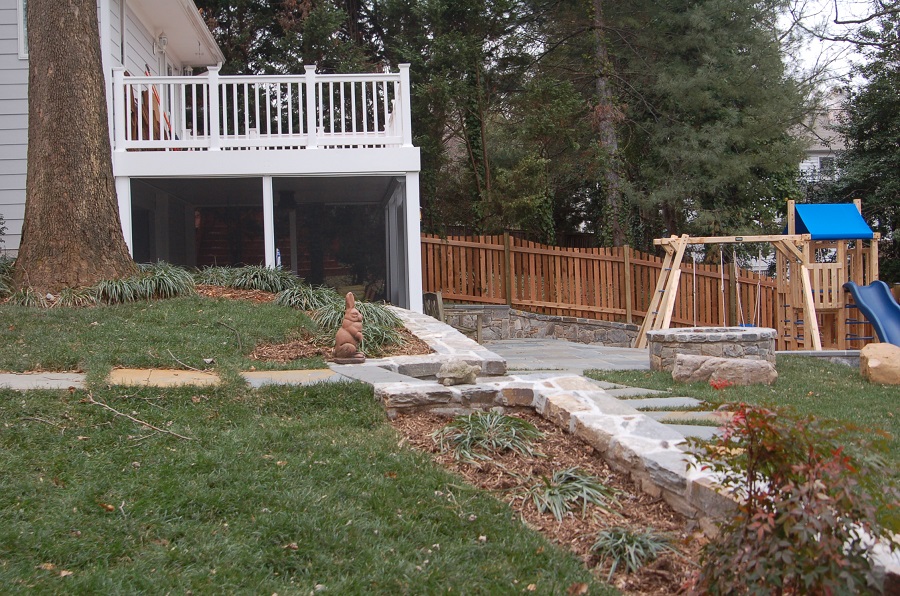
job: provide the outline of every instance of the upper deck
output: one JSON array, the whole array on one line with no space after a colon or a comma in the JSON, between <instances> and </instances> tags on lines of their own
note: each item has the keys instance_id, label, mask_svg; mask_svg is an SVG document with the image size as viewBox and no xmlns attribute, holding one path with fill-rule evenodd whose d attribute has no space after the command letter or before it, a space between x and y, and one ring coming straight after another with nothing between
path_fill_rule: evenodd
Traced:
<instances>
[{"instance_id":1,"label":"upper deck","mask_svg":"<svg viewBox=\"0 0 900 596\"><path fill-rule=\"evenodd\" d=\"M408 65L400 65L397 73L320 75L309 65L303 75L220 76L216 67L199 76L127 76L122 68L113 71L113 153L116 176L294 175L419 171L418 151L412 144Z\"/></svg>"}]
</instances>

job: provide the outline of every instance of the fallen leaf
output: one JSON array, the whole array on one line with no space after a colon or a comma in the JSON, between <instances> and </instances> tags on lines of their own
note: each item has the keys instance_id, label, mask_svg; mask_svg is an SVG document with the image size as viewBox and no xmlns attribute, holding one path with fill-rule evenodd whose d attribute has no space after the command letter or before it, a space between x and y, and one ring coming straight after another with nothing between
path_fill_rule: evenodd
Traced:
<instances>
[{"instance_id":1,"label":"fallen leaf","mask_svg":"<svg viewBox=\"0 0 900 596\"><path fill-rule=\"evenodd\" d=\"M86 436L82 436L80 435L76 437L78 441L87 440L91 437Z\"/></svg>"},{"instance_id":2,"label":"fallen leaf","mask_svg":"<svg viewBox=\"0 0 900 596\"><path fill-rule=\"evenodd\" d=\"M56 567L55 564L47 562L48 563L43 563L38 566L37 568L39 569L51 571L51 570L55 570Z\"/></svg>"},{"instance_id":3,"label":"fallen leaf","mask_svg":"<svg viewBox=\"0 0 900 596\"><path fill-rule=\"evenodd\" d=\"M112 505L107 503L102 503L102 502L97 504L103 509L109 512L115 511L115 506Z\"/></svg>"},{"instance_id":4,"label":"fallen leaf","mask_svg":"<svg viewBox=\"0 0 900 596\"><path fill-rule=\"evenodd\" d=\"M580 596L588 593L588 583L574 583L568 588L567 592L568 596Z\"/></svg>"},{"instance_id":5,"label":"fallen leaf","mask_svg":"<svg viewBox=\"0 0 900 596\"><path fill-rule=\"evenodd\" d=\"M527 586L527 590L531 592L532 592L536 591L537 587L536 584L530 584Z\"/></svg>"},{"instance_id":6,"label":"fallen leaf","mask_svg":"<svg viewBox=\"0 0 900 596\"><path fill-rule=\"evenodd\" d=\"M277 460L276 465L281 466L283 466L287 465L287 461L278 461Z\"/></svg>"},{"instance_id":7,"label":"fallen leaf","mask_svg":"<svg viewBox=\"0 0 900 596\"><path fill-rule=\"evenodd\" d=\"M384 476L391 479L396 479L397 477L397 473L392 471L384 473Z\"/></svg>"},{"instance_id":8,"label":"fallen leaf","mask_svg":"<svg viewBox=\"0 0 900 596\"><path fill-rule=\"evenodd\" d=\"M61 576L59 577L65 577L73 575L73 572L68 570L61 570L59 575Z\"/></svg>"},{"instance_id":9,"label":"fallen leaf","mask_svg":"<svg viewBox=\"0 0 900 596\"><path fill-rule=\"evenodd\" d=\"M198 404L201 400L202 399L198 396L195 395L191 397L191 401L196 404L197 402Z\"/></svg>"},{"instance_id":10,"label":"fallen leaf","mask_svg":"<svg viewBox=\"0 0 900 596\"><path fill-rule=\"evenodd\" d=\"M283 546L284 549L294 550L298 550L299 548L298 544L295 542L293 542Z\"/></svg>"}]
</instances>

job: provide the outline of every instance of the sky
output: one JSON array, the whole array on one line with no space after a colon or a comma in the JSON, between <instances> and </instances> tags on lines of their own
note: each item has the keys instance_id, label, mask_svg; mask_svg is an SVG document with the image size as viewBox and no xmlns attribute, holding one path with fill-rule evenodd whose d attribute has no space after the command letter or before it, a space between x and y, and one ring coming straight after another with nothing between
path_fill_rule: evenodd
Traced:
<instances>
[{"instance_id":1,"label":"sky","mask_svg":"<svg viewBox=\"0 0 900 596\"><path fill-rule=\"evenodd\" d=\"M825 28L830 34L846 32L846 26L834 25L836 7L840 19L857 18L866 14L871 5L870 0L794 0L795 11L803 15L802 22L809 29ZM800 66L806 70L814 69L818 64L826 64L831 75L829 81L836 83L849 73L854 62L859 63L863 59L849 44L817 40L808 40L799 54Z\"/></svg>"}]
</instances>

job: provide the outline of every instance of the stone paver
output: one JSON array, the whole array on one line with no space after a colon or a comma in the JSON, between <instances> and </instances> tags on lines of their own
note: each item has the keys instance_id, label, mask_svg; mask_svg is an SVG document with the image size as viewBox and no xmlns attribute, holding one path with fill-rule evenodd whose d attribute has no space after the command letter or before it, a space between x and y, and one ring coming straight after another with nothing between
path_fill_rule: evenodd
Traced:
<instances>
[{"instance_id":1,"label":"stone paver","mask_svg":"<svg viewBox=\"0 0 900 596\"><path fill-rule=\"evenodd\" d=\"M695 437L704 440L711 440L721 433L721 428L710 426L688 425L666 424L664 426L677 432L685 437Z\"/></svg>"},{"instance_id":2,"label":"stone paver","mask_svg":"<svg viewBox=\"0 0 900 596\"><path fill-rule=\"evenodd\" d=\"M10 389L20 391L42 389L65 390L70 388L83 389L85 385L85 375L80 373L44 372L46 373L0 373L0 388Z\"/></svg>"},{"instance_id":3,"label":"stone paver","mask_svg":"<svg viewBox=\"0 0 900 596\"><path fill-rule=\"evenodd\" d=\"M640 349L607 347L552 339L513 339L486 342L485 346L506 360L509 370L517 372L557 371L572 374L581 374L588 369L613 370L649 370L649 356L647 351Z\"/></svg>"},{"instance_id":4,"label":"stone paver","mask_svg":"<svg viewBox=\"0 0 900 596\"><path fill-rule=\"evenodd\" d=\"M628 399L645 396L663 395L667 395L668 393L664 391L654 390L635 387L624 387L617 389L610 389L606 390L609 395L621 399Z\"/></svg>"},{"instance_id":5,"label":"stone paver","mask_svg":"<svg viewBox=\"0 0 900 596\"><path fill-rule=\"evenodd\" d=\"M108 383L116 385L140 385L160 387L171 387L187 385L209 386L219 384L220 380L217 374L211 372L171 369L133 369L123 368L113 370L107 379Z\"/></svg>"},{"instance_id":6,"label":"stone paver","mask_svg":"<svg viewBox=\"0 0 900 596\"><path fill-rule=\"evenodd\" d=\"M630 405L638 410L649 409L662 409L669 408L673 409L684 408L695 408L702 405L703 401L690 397L652 397L646 398L632 399L628 400Z\"/></svg>"},{"instance_id":7,"label":"stone paver","mask_svg":"<svg viewBox=\"0 0 900 596\"><path fill-rule=\"evenodd\" d=\"M241 372L241 375L252 388L258 388L268 384L283 385L304 385L322 382L334 382L348 379L330 369L310 369L308 370L282 370Z\"/></svg>"}]
</instances>

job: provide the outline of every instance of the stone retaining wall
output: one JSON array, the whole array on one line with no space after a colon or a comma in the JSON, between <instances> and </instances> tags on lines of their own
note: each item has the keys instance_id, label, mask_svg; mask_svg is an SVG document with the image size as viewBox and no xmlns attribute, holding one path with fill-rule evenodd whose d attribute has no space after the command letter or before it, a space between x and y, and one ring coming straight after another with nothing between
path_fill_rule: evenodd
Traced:
<instances>
[{"instance_id":1,"label":"stone retaining wall","mask_svg":"<svg viewBox=\"0 0 900 596\"><path fill-rule=\"evenodd\" d=\"M468 311L481 311L482 317L483 339L488 340L534 338L548 338L563 339L575 342L613 347L632 347L638 331L638 326L622 323L575 317L544 315L513 309L506 306L482 305L465 305ZM476 317L472 315L447 316L449 325L473 330L476 325Z\"/></svg>"},{"instance_id":2,"label":"stone retaining wall","mask_svg":"<svg viewBox=\"0 0 900 596\"><path fill-rule=\"evenodd\" d=\"M775 364L775 346L776 330L768 328L718 327L695 327L650 331L647 335L650 354L650 364L652 370L672 372L676 354L680 354L763 360Z\"/></svg>"}]
</instances>

